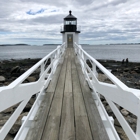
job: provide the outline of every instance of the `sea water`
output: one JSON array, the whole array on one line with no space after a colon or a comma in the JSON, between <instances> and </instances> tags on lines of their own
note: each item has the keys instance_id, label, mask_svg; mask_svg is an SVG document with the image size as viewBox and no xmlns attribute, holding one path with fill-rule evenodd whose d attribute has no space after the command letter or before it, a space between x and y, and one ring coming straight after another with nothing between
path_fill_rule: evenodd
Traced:
<instances>
[{"instance_id":1,"label":"sea water","mask_svg":"<svg viewBox=\"0 0 140 140\"><path fill-rule=\"evenodd\" d=\"M115 60L122 61L122 60L127 58L132 62L140 62L140 45L82 45L83 49L93 57L96 59L102 59ZM58 46L59 45L49 45L39 46L21 45L17 45L13 46L0 46L0 60L14 59L37 58L42 58L48 54Z\"/></svg>"}]
</instances>

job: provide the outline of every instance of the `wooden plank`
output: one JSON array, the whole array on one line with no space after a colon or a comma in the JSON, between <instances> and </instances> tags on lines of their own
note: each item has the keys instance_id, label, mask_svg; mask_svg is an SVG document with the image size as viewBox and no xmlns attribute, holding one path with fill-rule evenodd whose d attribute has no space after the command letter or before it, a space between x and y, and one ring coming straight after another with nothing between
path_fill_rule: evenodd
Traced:
<instances>
[{"instance_id":1,"label":"wooden plank","mask_svg":"<svg viewBox=\"0 0 140 140\"><path fill-rule=\"evenodd\" d=\"M51 108L49 114L49 115L44 131L42 138L42 140L58 140L59 132L60 119L61 115L62 103L63 96L64 86L65 79L66 69L67 59L65 59L62 67L60 75L58 81L54 97Z\"/></svg>"},{"instance_id":2,"label":"wooden plank","mask_svg":"<svg viewBox=\"0 0 140 140\"><path fill-rule=\"evenodd\" d=\"M79 79L77 72L77 71L74 60L73 58L72 65L72 80L73 86L74 102L75 117L76 133L76 140L92 140L92 136L90 128L89 123L87 116L87 112L86 111L84 102L82 93L80 84Z\"/></svg>"},{"instance_id":3,"label":"wooden plank","mask_svg":"<svg viewBox=\"0 0 140 140\"><path fill-rule=\"evenodd\" d=\"M60 121L60 116L49 116L47 120L46 126L44 130L44 132L41 140L58 140L59 129Z\"/></svg>"},{"instance_id":4,"label":"wooden plank","mask_svg":"<svg viewBox=\"0 0 140 140\"><path fill-rule=\"evenodd\" d=\"M62 113L60 129L59 140L75 140L75 136L74 119L73 102L72 86L71 71L71 49L69 48L67 52L68 59L67 66L66 76L65 83L64 95L63 104Z\"/></svg>"},{"instance_id":5,"label":"wooden plank","mask_svg":"<svg viewBox=\"0 0 140 140\"><path fill-rule=\"evenodd\" d=\"M40 140L42 136L43 131L45 124L46 119L48 115L49 109L52 101L53 95L55 93L47 93L46 95L45 93L44 99L41 104L35 117L35 118L32 123L32 126L27 135L25 140Z\"/></svg>"},{"instance_id":6,"label":"wooden plank","mask_svg":"<svg viewBox=\"0 0 140 140\"><path fill-rule=\"evenodd\" d=\"M91 129L93 137L94 137L94 140L109 140L109 138L105 129L102 121L96 106L91 94L91 92L87 83L82 72L82 70L79 63L76 61L77 68L80 81L82 91L86 107L87 112L89 119Z\"/></svg>"},{"instance_id":7,"label":"wooden plank","mask_svg":"<svg viewBox=\"0 0 140 140\"><path fill-rule=\"evenodd\" d=\"M56 86L58 81L59 75L60 77L60 72L62 68L62 66L64 59L64 55L65 55L64 53L61 59L60 57L59 63L53 76L52 75L52 79L48 87L47 86L47 91L45 92L55 92Z\"/></svg>"},{"instance_id":8,"label":"wooden plank","mask_svg":"<svg viewBox=\"0 0 140 140\"><path fill-rule=\"evenodd\" d=\"M76 140L93 140L91 132L88 121L88 118L83 116L77 116L75 117L76 127Z\"/></svg>"},{"instance_id":9,"label":"wooden plank","mask_svg":"<svg viewBox=\"0 0 140 140\"><path fill-rule=\"evenodd\" d=\"M81 88L80 81L79 83L79 78L77 72L77 71L74 60L73 59L72 66L72 81L73 89L74 101L75 115L76 116L87 116L87 112L86 111L84 102L82 93Z\"/></svg>"},{"instance_id":10,"label":"wooden plank","mask_svg":"<svg viewBox=\"0 0 140 140\"><path fill-rule=\"evenodd\" d=\"M66 76L65 87L64 92L69 92L67 93L71 92L70 93L72 92L72 88L71 75L71 58L72 57L68 56L67 69Z\"/></svg>"},{"instance_id":11,"label":"wooden plank","mask_svg":"<svg viewBox=\"0 0 140 140\"><path fill-rule=\"evenodd\" d=\"M64 97L63 104L62 116L61 121L60 129L59 140L75 140L75 132L74 123L74 119L73 104L73 100L72 96L66 96L68 97Z\"/></svg>"},{"instance_id":12,"label":"wooden plank","mask_svg":"<svg viewBox=\"0 0 140 140\"><path fill-rule=\"evenodd\" d=\"M47 89L43 100L38 111L32 124L32 128L29 131L27 135L26 140L40 140L42 136L47 118L51 103L52 103L53 95L54 97L54 92L56 88L57 83L60 73L62 66L62 64L59 64L49 85Z\"/></svg>"},{"instance_id":13,"label":"wooden plank","mask_svg":"<svg viewBox=\"0 0 140 140\"><path fill-rule=\"evenodd\" d=\"M46 91L47 92L55 92L56 87L60 73L62 66L62 64L59 64L54 75L53 76L51 82L50 82L48 87Z\"/></svg>"}]
</instances>

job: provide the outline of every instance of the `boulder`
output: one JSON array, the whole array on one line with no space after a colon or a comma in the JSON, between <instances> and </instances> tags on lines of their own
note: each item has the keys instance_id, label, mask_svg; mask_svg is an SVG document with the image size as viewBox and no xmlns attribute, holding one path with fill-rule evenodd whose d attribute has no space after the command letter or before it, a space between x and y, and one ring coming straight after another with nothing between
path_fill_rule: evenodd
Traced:
<instances>
[{"instance_id":1,"label":"boulder","mask_svg":"<svg viewBox=\"0 0 140 140\"><path fill-rule=\"evenodd\" d=\"M124 131L121 127L115 126L116 131L118 132L122 140L129 140Z\"/></svg>"},{"instance_id":2,"label":"boulder","mask_svg":"<svg viewBox=\"0 0 140 140\"><path fill-rule=\"evenodd\" d=\"M123 116L127 116L129 113L126 109L122 109L121 112Z\"/></svg>"},{"instance_id":3,"label":"boulder","mask_svg":"<svg viewBox=\"0 0 140 140\"><path fill-rule=\"evenodd\" d=\"M106 100L105 99L104 96L100 95L101 102L102 101Z\"/></svg>"},{"instance_id":4,"label":"boulder","mask_svg":"<svg viewBox=\"0 0 140 140\"><path fill-rule=\"evenodd\" d=\"M131 127L134 132L136 132L136 124L132 124Z\"/></svg>"},{"instance_id":5,"label":"boulder","mask_svg":"<svg viewBox=\"0 0 140 140\"><path fill-rule=\"evenodd\" d=\"M105 107L107 112L110 113L112 113L112 111L109 105Z\"/></svg>"},{"instance_id":6,"label":"boulder","mask_svg":"<svg viewBox=\"0 0 140 140\"><path fill-rule=\"evenodd\" d=\"M8 134L4 140L13 140L14 138L14 136L10 134Z\"/></svg>"},{"instance_id":7,"label":"boulder","mask_svg":"<svg viewBox=\"0 0 140 140\"><path fill-rule=\"evenodd\" d=\"M136 124L137 122L137 120L136 119L129 116L127 116L126 119L128 123L132 124Z\"/></svg>"},{"instance_id":8,"label":"boulder","mask_svg":"<svg viewBox=\"0 0 140 140\"><path fill-rule=\"evenodd\" d=\"M114 122L115 125L120 127L121 126L118 120L117 120L115 117Z\"/></svg>"},{"instance_id":9,"label":"boulder","mask_svg":"<svg viewBox=\"0 0 140 140\"><path fill-rule=\"evenodd\" d=\"M23 117L23 116L27 116L28 112L24 112L26 113L23 113L19 116L17 120L11 129L9 133L13 135L15 135L18 131L21 126L22 122L21 121Z\"/></svg>"},{"instance_id":10,"label":"boulder","mask_svg":"<svg viewBox=\"0 0 140 140\"><path fill-rule=\"evenodd\" d=\"M108 104L108 102L106 101L101 102L105 105L103 106L107 106Z\"/></svg>"},{"instance_id":11,"label":"boulder","mask_svg":"<svg viewBox=\"0 0 140 140\"><path fill-rule=\"evenodd\" d=\"M11 69L11 74L16 73L20 73L21 68L18 66L16 66Z\"/></svg>"},{"instance_id":12,"label":"boulder","mask_svg":"<svg viewBox=\"0 0 140 140\"><path fill-rule=\"evenodd\" d=\"M35 101L35 98L31 98L29 102L32 106L33 105Z\"/></svg>"},{"instance_id":13,"label":"boulder","mask_svg":"<svg viewBox=\"0 0 140 140\"><path fill-rule=\"evenodd\" d=\"M0 76L0 82L5 82L5 80L6 80L4 76Z\"/></svg>"},{"instance_id":14,"label":"boulder","mask_svg":"<svg viewBox=\"0 0 140 140\"><path fill-rule=\"evenodd\" d=\"M27 104L24 109L23 111L25 112L29 112L32 106L30 103L27 103Z\"/></svg>"},{"instance_id":15,"label":"boulder","mask_svg":"<svg viewBox=\"0 0 140 140\"><path fill-rule=\"evenodd\" d=\"M3 126L5 124L7 120L0 120L0 126Z\"/></svg>"},{"instance_id":16,"label":"boulder","mask_svg":"<svg viewBox=\"0 0 140 140\"><path fill-rule=\"evenodd\" d=\"M22 125L16 124L14 124L14 125L11 129L9 133L13 135L15 135L18 131L21 126Z\"/></svg>"},{"instance_id":17,"label":"boulder","mask_svg":"<svg viewBox=\"0 0 140 140\"><path fill-rule=\"evenodd\" d=\"M9 108L3 111L3 113L8 114L6 113L11 113L15 110L12 109L14 108L12 107Z\"/></svg>"},{"instance_id":18,"label":"boulder","mask_svg":"<svg viewBox=\"0 0 140 140\"><path fill-rule=\"evenodd\" d=\"M27 78L28 82L35 82L36 81L36 77L32 76L31 76Z\"/></svg>"}]
</instances>

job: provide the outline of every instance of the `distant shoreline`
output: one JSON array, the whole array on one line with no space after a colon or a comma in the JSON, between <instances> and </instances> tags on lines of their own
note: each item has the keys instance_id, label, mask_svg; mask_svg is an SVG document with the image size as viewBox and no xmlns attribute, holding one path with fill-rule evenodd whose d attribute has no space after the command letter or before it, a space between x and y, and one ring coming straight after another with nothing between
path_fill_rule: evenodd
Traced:
<instances>
[{"instance_id":1,"label":"distant shoreline","mask_svg":"<svg viewBox=\"0 0 140 140\"><path fill-rule=\"evenodd\" d=\"M117 43L115 44L78 44L81 45L140 45L140 43ZM33 46L35 45L27 44L23 44L25 43L21 44L23 43L19 44L0 44L0 46ZM39 46L52 45L62 45L60 44L50 44L52 43L48 44L36 45Z\"/></svg>"}]
</instances>

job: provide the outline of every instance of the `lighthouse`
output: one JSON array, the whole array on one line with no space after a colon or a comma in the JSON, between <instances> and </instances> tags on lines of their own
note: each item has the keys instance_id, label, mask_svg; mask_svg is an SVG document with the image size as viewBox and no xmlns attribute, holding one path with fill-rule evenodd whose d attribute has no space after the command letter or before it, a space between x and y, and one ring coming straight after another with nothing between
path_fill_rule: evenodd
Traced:
<instances>
[{"instance_id":1,"label":"lighthouse","mask_svg":"<svg viewBox=\"0 0 140 140\"><path fill-rule=\"evenodd\" d=\"M77 42L75 43L79 44L79 34L81 32L77 30L77 19L76 17L72 15L72 11L69 11L69 15L64 18L64 22L63 29L61 31L63 40L61 41L65 42L67 47L73 47L74 43Z\"/></svg>"}]
</instances>

